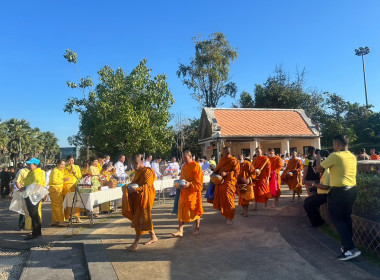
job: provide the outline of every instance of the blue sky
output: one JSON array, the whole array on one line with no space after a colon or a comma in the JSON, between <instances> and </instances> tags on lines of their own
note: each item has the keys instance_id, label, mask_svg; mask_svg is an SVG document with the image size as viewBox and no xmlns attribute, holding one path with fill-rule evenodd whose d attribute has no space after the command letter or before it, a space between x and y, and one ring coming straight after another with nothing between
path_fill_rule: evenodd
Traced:
<instances>
[{"instance_id":1,"label":"blue sky","mask_svg":"<svg viewBox=\"0 0 380 280\"><path fill-rule=\"evenodd\" d=\"M0 97L3 102L0 111L0 119L4 121L10 118L24 118L30 122L31 126L55 133L61 146L68 146L67 137L76 133L78 129L78 116L64 113L62 108L70 96L80 96L80 91L68 89L66 85L67 80L77 81L75 66L66 62L62 56L66 49L74 49L78 54L78 67L83 76L92 76L96 81L98 69L108 64L113 68L121 67L129 72L145 57L153 74L164 73L175 100L171 113L181 113L183 117L200 117L199 104L191 98L190 92L176 75L179 62L187 63L194 54L193 37L200 34L205 38L214 32L223 32L232 46L237 47L239 54L237 61L231 67L231 80L237 84L239 93L244 90L253 93L254 85L264 83L276 65L281 64L292 76L297 68L306 68L307 86L316 88L322 91L336 92L351 102L365 103L361 58L354 55L354 48L369 46L372 52L366 56L366 66L369 103L375 105L374 111L380 111L380 40L379 1L358 2L354 1L204 1L5 1L0 10L1 43L0 48ZM225 99L224 106L229 107L235 100Z\"/></svg>"}]
</instances>

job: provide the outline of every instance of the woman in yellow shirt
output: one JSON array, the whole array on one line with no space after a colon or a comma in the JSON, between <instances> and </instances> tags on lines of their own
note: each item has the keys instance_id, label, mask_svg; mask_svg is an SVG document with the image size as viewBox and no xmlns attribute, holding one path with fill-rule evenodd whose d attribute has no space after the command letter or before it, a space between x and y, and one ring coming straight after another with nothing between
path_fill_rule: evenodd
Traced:
<instances>
[{"instance_id":1,"label":"woman in yellow shirt","mask_svg":"<svg viewBox=\"0 0 380 280\"><path fill-rule=\"evenodd\" d=\"M77 185L78 180L82 177L80 168L79 166L74 164L74 157L72 156L68 156L67 158L67 162L66 166L64 170L64 196L66 196L66 194L70 192L74 192ZM80 212L79 208L75 207L73 209L73 217L74 215L77 223L81 223L80 216ZM71 207L67 207L65 210L65 219L69 221L70 217Z\"/></svg>"},{"instance_id":2,"label":"woman in yellow shirt","mask_svg":"<svg viewBox=\"0 0 380 280\"><path fill-rule=\"evenodd\" d=\"M64 182L64 178L65 160L59 160L59 161L54 169L51 173L49 177L49 195L51 200L52 216L52 222L51 226L68 226L64 222L63 203L64 197L63 190Z\"/></svg>"}]
</instances>

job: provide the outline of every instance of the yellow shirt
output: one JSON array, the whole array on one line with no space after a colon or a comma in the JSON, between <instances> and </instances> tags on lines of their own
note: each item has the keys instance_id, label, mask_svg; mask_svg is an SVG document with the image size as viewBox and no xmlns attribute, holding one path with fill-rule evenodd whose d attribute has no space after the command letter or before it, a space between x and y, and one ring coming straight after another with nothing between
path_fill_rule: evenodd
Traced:
<instances>
[{"instance_id":1,"label":"yellow shirt","mask_svg":"<svg viewBox=\"0 0 380 280\"><path fill-rule=\"evenodd\" d=\"M327 186L330 186L330 174L329 169L325 169L325 170L320 179L320 184ZM320 189L321 188L317 188L317 194L328 194L330 191L330 189L326 190Z\"/></svg>"},{"instance_id":2,"label":"yellow shirt","mask_svg":"<svg viewBox=\"0 0 380 280\"><path fill-rule=\"evenodd\" d=\"M74 184L82 177L80 168L79 166L74 164L73 166L75 173L76 174L72 174L71 171L71 166L69 165L66 166L64 170L64 177L70 179L67 181L65 181L65 184Z\"/></svg>"},{"instance_id":3,"label":"yellow shirt","mask_svg":"<svg viewBox=\"0 0 380 280\"><path fill-rule=\"evenodd\" d=\"M63 188L63 185L64 171L57 168L54 168L49 177L49 185L52 187Z\"/></svg>"},{"instance_id":4,"label":"yellow shirt","mask_svg":"<svg viewBox=\"0 0 380 280\"><path fill-rule=\"evenodd\" d=\"M88 169L88 174L93 176L96 175L100 175L100 172L98 167L96 166L90 166Z\"/></svg>"},{"instance_id":5,"label":"yellow shirt","mask_svg":"<svg viewBox=\"0 0 380 280\"><path fill-rule=\"evenodd\" d=\"M24 183L25 179L29 173L30 172L29 169L25 168L24 168L22 169L21 169L16 179L16 182L21 184L21 186L25 186Z\"/></svg>"},{"instance_id":6,"label":"yellow shirt","mask_svg":"<svg viewBox=\"0 0 380 280\"><path fill-rule=\"evenodd\" d=\"M37 168L34 170L29 172L27 176L24 181L24 186L28 186L32 184L33 183L40 185L44 187L46 186L45 173L44 171L39 168Z\"/></svg>"},{"instance_id":7,"label":"yellow shirt","mask_svg":"<svg viewBox=\"0 0 380 280\"><path fill-rule=\"evenodd\" d=\"M326 169L329 169L330 173L330 186L333 187L352 186L356 186L357 158L349 151L340 151L332 153L328 157L328 158L321 162L321 166Z\"/></svg>"}]
</instances>

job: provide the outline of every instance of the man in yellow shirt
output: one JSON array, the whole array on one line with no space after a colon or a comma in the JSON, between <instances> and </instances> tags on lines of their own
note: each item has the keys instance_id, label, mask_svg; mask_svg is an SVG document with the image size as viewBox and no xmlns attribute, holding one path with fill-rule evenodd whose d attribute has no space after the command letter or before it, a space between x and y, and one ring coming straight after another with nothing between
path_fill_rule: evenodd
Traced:
<instances>
[{"instance_id":1,"label":"man in yellow shirt","mask_svg":"<svg viewBox=\"0 0 380 280\"><path fill-rule=\"evenodd\" d=\"M37 158L32 158L26 162L30 171L24 181L24 186L18 191L25 191L26 187L34 183L35 184L45 188L46 184L45 177L45 172L38 167L40 162ZM40 201L35 205L32 203L29 197L25 198L27 208L32 221L32 234L26 237L25 240L33 239L41 236L41 220L39 214L39 207L42 201Z\"/></svg>"},{"instance_id":2,"label":"man in yellow shirt","mask_svg":"<svg viewBox=\"0 0 380 280\"><path fill-rule=\"evenodd\" d=\"M353 234L352 227L352 219L351 221L352 208L357 196L356 180L357 164L356 158L348 149L348 145L349 141L347 136L342 135L334 136L333 143L334 153L330 154L322 163L320 153L317 154L317 161L316 165L319 170L322 168L330 170L330 192L328 196L328 209L332 222L336 229L341 239L341 253L338 257L339 260L348 260L359 256L361 253L354 245L352 238Z\"/></svg>"}]
</instances>

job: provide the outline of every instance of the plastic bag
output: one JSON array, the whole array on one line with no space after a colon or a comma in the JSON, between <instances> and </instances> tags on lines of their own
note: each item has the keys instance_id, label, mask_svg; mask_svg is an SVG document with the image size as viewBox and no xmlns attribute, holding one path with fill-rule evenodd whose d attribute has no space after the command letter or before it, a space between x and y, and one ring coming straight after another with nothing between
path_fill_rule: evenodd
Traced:
<instances>
[{"instance_id":1,"label":"plastic bag","mask_svg":"<svg viewBox=\"0 0 380 280\"><path fill-rule=\"evenodd\" d=\"M13 194L13 198L10 204L9 210L16 212L23 215L29 214L28 213L24 197L21 194L21 192L15 191Z\"/></svg>"},{"instance_id":2,"label":"plastic bag","mask_svg":"<svg viewBox=\"0 0 380 280\"><path fill-rule=\"evenodd\" d=\"M30 200L33 205L35 205L39 202L49 193L47 189L38 185L33 183L33 184L30 185L26 187L26 190L22 192L19 192L23 198L25 198L29 197Z\"/></svg>"}]
</instances>

